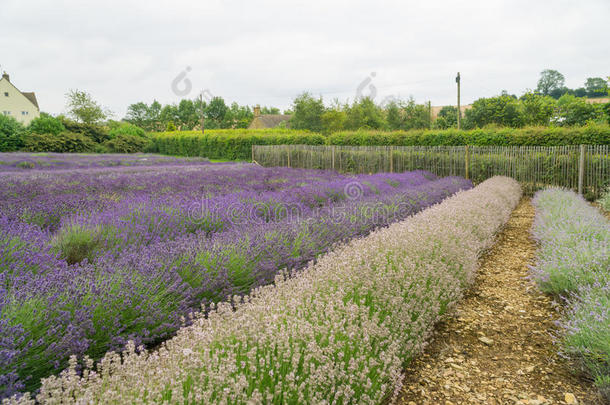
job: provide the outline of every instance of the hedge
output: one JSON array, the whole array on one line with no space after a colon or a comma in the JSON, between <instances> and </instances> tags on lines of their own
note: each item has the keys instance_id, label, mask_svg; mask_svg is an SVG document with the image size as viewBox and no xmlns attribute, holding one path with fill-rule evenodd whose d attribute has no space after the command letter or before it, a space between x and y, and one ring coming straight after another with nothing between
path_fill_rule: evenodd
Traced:
<instances>
[{"instance_id":1,"label":"hedge","mask_svg":"<svg viewBox=\"0 0 610 405\"><path fill-rule=\"evenodd\" d=\"M153 136L153 141L156 151L163 154L182 156L199 156L214 159L247 160L251 159L252 145L267 145L298 144L321 145L325 143L326 138L319 134L303 131L284 129L259 130L239 129L206 130L204 136L198 131L176 131L160 133Z\"/></svg>"},{"instance_id":2,"label":"hedge","mask_svg":"<svg viewBox=\"0 0 610 405\"><path fill-rule=\"evenodd\" d=\"M376 145L431 146L449 146L464 145L487 146L553 146L587 144L589 145L610 144L610 125L603 125L594 124L581 127L528 127L519 129L492 127L463 131L455 129L441 130L418 130L389 132L368 130L337 132L329 136L327 143L333 145L372 146Z\"/></svg>"},{"instance_id":3,"label":"hedge","mask_svg":"<svg viewBox=\"0 0 610 405\"><path fill-rule=\"evenodd\" d=\"M75 153L92 152L96 151L97 144L92 140L86 136L80 133L64 132L58 134L38 134L34 133L28 134L24 137L24 150L31 152L45 152L68 153Z\"/></svg>"}]
</instances>

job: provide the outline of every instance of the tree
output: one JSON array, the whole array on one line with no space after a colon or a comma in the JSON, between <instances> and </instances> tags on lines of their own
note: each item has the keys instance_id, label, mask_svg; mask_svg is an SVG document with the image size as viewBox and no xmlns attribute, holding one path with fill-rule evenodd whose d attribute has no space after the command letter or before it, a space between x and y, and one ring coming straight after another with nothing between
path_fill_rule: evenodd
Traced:
<instances>
[{"instance_id":1,"label":"tree","mask_svg":"<svg viewBox=\"0 0 610 405\"><path fill-rule=\"evenodd\" d=\"M312 97L309 93L305 92L293 99L293 107L292 109L294 112L291 118L291 127L295 129L303 129L315 132L322 132L322 115L325 111L324 103L321 97L317 99Z\"/></svg>"},{"instance_id":2,"label":"tree","mask_svg":"<svg viewBox=\"0 0 610 405\"><path fill-rule=\"evenodd\" d=\"M523 121L525 125L539 125L544 126L549 125L554 115L557 103L556 100L549 96L544 96L530 92L526 92L520 99L523 106Z\"/></svg>"},{"instance_id":3,"label":"tree","mask_svg":"<svg viewBox=\"0 0 610 405\"><path fill-rule=\"evenodd\" d=\"M142 102L137 102L139 103L132 104L128 106L125 121L145 129L149 129L150 124L149 119L149 108L146 103Z\"/></svg>"},{"instance_id":4,"label":"tree","mask_svg":"<svg viewBox=\"0 0 610 405\"><path fill-rule=\"evenodd\" d=\"M608 85L607 81L600 77L594 78L587 78L585 84L586 94L588 98L603 97L608 94Z\"/></svg>"},{"instance_id":5,"label":"tree","mask_svg":"<svg viewBox=\"0 0 610 405\"><path fill-rule=\"evenodd\" d=\"M585 125L588 121L602 118L600 111L595 105L587 103L585 98L581 98L568 94L564 94L557 102L557 113L556 122L560 125L564 126L581 125Z\"/></svg>"},{"instance_id":6,"label":"tree","mask_svg":"<svg viewBox=\"0 0 610 405\"><path fill-rule=\"evenodd\" d=\"M429 128L430 124L430 113L428 107L422 104L416 104L415 100L411 97L403 107L405 115L404 116L404 122L403 129L409 130L412 129L420 129Z\"/></svg>"},{"instance_id":7,"label":"tree","mask_svg":"<svg viewBox=\"0 0 610 405\"><path fill-rule=\"evenodd\" d=\"M524 123L524 119L522 111L522 105L519 100L507 95L503 95L489 98L480 98L473 103L471 109L466 110L465 114L464 127L468 128L483 127L490 124L494 124L502 126L513 127L521 127Z\"/></svg>"},{"instance_id":8,"label":"tree","mask_svg":"<svg viewBox=\"0 0 610 405\"><path fill-rule=\"evenodd\" d=\"M177 113L178 123L181 130L191 130L200 123L200 114L198 114L195 105L192 100L188 99L184 99L180 101L177 109Z\"/></svg>"},{"instance_id":9,"label":"tree","mask_svg":"<svg viewBox=\"0 0 610 405\"><path fill-rule=\"evenodd\" d=\"M544 95L550 95L554 91L565 88L565 79L563 75L559 72L555 70L547 69L541 72L541 76L538 82L537 89L538 92Z\"/></svg>"},{"instance_id":10,"label":"tree","mask_svg":"<svg viewBox=\"0 0 610 405\"><path fill-rule=\"evenodd\" d=\"M382 109L374 103L372 99L368 97L363 97L354 102L347 110L346 125L345 123L346 128L354 130L363 129L382 129L387 126L387 122L385 120L384 113Z\"/></svg>"},{"instance_id":11,"label":"tree","mask_svg":"<svg viewBox=\"0 0 610 405\"><path fill-rule=\"evenodd\" d=\"M178 112L178 108L174 103L169 105L165 105L161 110L159 116L160 120L163 124L167 131L168 124L171 123L175 127L176 122L179 122Z\"/></svg>"},{"instance_id":12,"label":"tree","mask_svg":"<svg viewBox=\"0 0 610 405\"><path fill-rule=\"evenodd\" d=\"M57 135L67 130L66 129L61 120L50 115L45 113L41 113L39 117L32 120L29 125L28 129L31 133L44 134L50 134Z\"/></svg>"},{"instance_id":13,"label":"tree","mask_svg":"<svg viewBox=\"0 0 610 405\"><path fill-rule=\"evenodd\" d=\"M216 127L221 127L221 124L225 117L229 109L225 103L223 97L213 97L206 109L205 113L206 117L215 123Z\"/></svg>"},{"instance_id":14,"label":"tree","mask_svg":"<svg viewBox=\"0 0 610 405\"><path fill-rule=\"evenodd\" d=\"M66 107L68 111L68 114L78 121L87 124L97 124L109 117L112 113L93 100L92 96L88 92L76 90L71 90L66 94L67 102Z\"/></svg>"},{"instance_id":15,"label":"tree","mask_svg":"<svg viewBox=\"0 0 610 405\"><path fill-rule=\"evenodd\" d=\"M337 109L330 109L323 113L321 117L322 129L322 133L329 134L343 130L347 117L346 113Z\"/></svg>"},{"instance_id":16,"label":"tree","mask_svg":"<svg viewBox=\"0 0 610 405\"><path fill-rule=\"evenodd\" d=\"M440 129L457 128L457 107L453 106L443 106L439 112L436 119L433 124L434 127Z\"/></svg>"}]
</instances>

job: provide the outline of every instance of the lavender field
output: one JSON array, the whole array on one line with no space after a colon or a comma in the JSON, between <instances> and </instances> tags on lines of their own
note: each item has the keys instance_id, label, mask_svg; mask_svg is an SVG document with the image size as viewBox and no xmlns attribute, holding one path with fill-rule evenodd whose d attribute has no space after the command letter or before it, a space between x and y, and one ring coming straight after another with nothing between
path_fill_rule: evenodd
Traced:
<instances>
[{"instance_id":1,"label":"lavender field","mask_svg":"<svg viewBox=\"0 0 610 405\"><path fill-rule=\"evenodd\" d=\"M438 178L427 171L350 176L324 171L261 167L250 164L215 164L199 159L183 159L143 155L57 155L0 154L0 398L38 389L42 379L66 369L72 354L79 370L85 357L97 361L110 350L123 351L129 341L152 349L175 334L179 328L191 324L200 310L205 314L223 301L236 306L240 297L261 286L272 283L278 274L291 275L334 247L398 221L439 202L461 190L471 189L472 183L461 178Z\"/></svg>"}]
</instances>

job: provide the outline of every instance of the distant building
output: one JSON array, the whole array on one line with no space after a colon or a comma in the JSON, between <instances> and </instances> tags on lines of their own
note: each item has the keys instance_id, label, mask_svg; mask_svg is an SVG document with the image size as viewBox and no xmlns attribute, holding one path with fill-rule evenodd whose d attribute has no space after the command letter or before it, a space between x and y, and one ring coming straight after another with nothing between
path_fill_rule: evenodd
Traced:
<instances>
[{"instance_id":1,"label":"distant building","mask_svg":"<svg viewBox=\"0 0 610 405\"><path fill-rule=\"evenodd\" d=\"M289 121L292 115L282 114L268 114L260 115L260 106L256 106L254 109L254 118L249 127L249 129L266 129L280 127L290 128Z\"/></svg>"},{"instance_id":2,"label":"distant building","mask_svg":"<svg viewBox=\"0 0 610 405\"><path fill-rule=\"evenodd\" d=\"M22 92L10 82L10 77L5 71L0 80L0 114L10 116L14 118L25 125L29 124L34 119L40 116L39 106L34 92Z\"/></svg>"}]
</instances>

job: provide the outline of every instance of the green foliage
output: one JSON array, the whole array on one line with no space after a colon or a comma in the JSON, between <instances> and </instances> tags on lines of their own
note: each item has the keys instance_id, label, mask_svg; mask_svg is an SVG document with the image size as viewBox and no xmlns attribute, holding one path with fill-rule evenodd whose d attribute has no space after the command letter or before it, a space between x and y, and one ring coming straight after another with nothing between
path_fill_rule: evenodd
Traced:
<instances>
[{"instance_id":1,"label":"green foliage","mask_svg":"<svg viewBox=\"0 0 610 405\"><path fill-rule=\"evenodd\" d=\"M457 129L396 131L389 132L383 131L347 131L335 133L328 137L327 144L340 145L399 145L412 146L465 145L530 146L550 146L588 144L610 144L610 125L590 124L582 127L526 127L518 129L490 127L479 129L458 131Z\"/></svg>"},{"instance_id":2,"label":"green foliage","mask_svg":"<svg viewBox=\"0 0 610 405\"><path fill-rule=\"evenodd\" d=\"M37 134L33 133L29 134L24 137L24 149L31 152L46 152L69 153L73 153L94 152L96 149L96 143L84 135L79 133L64 132L58 135L52 134Z\"/></svg>"},{"instance_id":3,"label":"green foliage","mask_svg":"<svg viewBox=\"0 0 610 405\"><path fill-rule=\"evenodd\" d=\"M457 128L457 107L453 106L443 106L439 112L436 119L433 124L434 129L442 129Z\"/></svg>"},{"instance_id":4,"label":"green foliage","mask_svg":"<svg viewBox=\"0 0 610 405\"><path fill-rule=\"evenodd\" d=\"M609 187L599 200L598 202L602 208L608 212L610 212L610 187Z\"/></svg>"},{"instance_id":5,"label":"green foliage","mask_svg":"<svg viewBox=\"0 0 610 405\"><path fill-rule=\"evenodd\" d=\"M329 134L340 131L344 129L347 118L347 114L343 111L331 109L322 114L321 117L322 130L324 134Z\"/></svg>"},{"instance_id":6,"label":"green foliage","mask_svg":"<svg viewBox=\"0 0 610 405\"><path fill-rule=\"evenodd\" d=\"M77 224L69 226L62 227L59 232L55 237L53 241L53 250L57 252L64 259L70 264L79 263L86 259L91 262L94 257L94 252L99 246L101 242L98 231L87 229Z\"/></svg>"},{"instance_id":7,"label":"green foliage","mask_svg":"<svg viewBox=\"0 0 610 405\"><path fill-rule=\"evenodd\" d=\"M4 152L17 151L23 147L23 137L25 133L25 129L21 123L20 123L12 117L1 114L0 117L0 152Z\"/></svg>"},{"instance_id":8,"label":"green foliage","mask_svg":"<svg viewBox=\"0 0 610 405\"><path fill-rule=\"evenodd\" d=\"M354 130L363 129L383 129L386 125L383 110L373 102L373 100L367 97L354 102L351 106L347 108L346 115L347 113L345 128Z\"/></svg>"},{"instance_id":9,"label":"green foliage","mask_svg":"<svg viewBox=\"0 0 610 405\"><path fill-rule=\"evenodd\" d=\"M66 105L69 115L78 121L87 124L94 124L99 123L107 118L112 113L104 108L94 100L90 94L85 91L71 90L66 95L67 101Z\"/></svg>"},{"instance_id":10,"label":"green foliage","mask_svg":"<svg viewBox=\"0 0 610 405\"><path fill-rule=\"evenodd\" d=\"M522 113L522 106L518 99L506 94L489 98L482 98L477 100L472 104L472 108L465 111L464 128L480 128L490 124L494 124L502 126L513 127L520 127L524 125L524 117Z\"/></svg>"},{"instance_id":11,"label":"green foliage","mask_svg":"<svg viewBox=\"0 0 610 405\"><path fill-rule=\"evenodd\" d=\"M407 102L399 101L393 101L388 104L386 111L387 127L391 130L404 130L429 128L431 121L430 112L427 105L420 104L416 104L414 99L410 98Z\"/></svg>"},{"instance_id":12,"label":"green foliage","mask_svg":"<svg viewBox=\"0 0 610 405\"><path fill-rule=\"evenodd\" d=\"M58 119L60 119L67 132L69 132L81 134L86 137L97 143L102 143L111 138L107 130L107 129L99 125L91 124L79 123L62 116L59 116Z\"/></svg>"},{"instance_id":13,"label":"green foliage","mask_svg":"<svg viewBox=\"0 0 610 405\"><path fill-rule=\"evenodd\" d=\"M544 95L550 95L558 90L565 88L565 79L563 75L559 72L555 70L547 69L541 72L536 91Z\"/></svg>"},{"instance_id":14,"label":"green foliage","mask_svg":"<svg viewBox=\"0 0 610 405\"><path fill-rule=\"evenodd\" d=\"M601 120L603 113L600 107L593 104L587 103L585 99L568 94L564 94L557 102L557 123L563 126L584 125L588 122L600 118Z\"/></svg>"},{"instance_id":15,"label":"green foliage","mask_svg":"<svg viewBox=\"0 0 610 405\"><path fill-rule=\"evenodd\" d=\"M151 141L145 137L123 133L119 133L110 140L105 142L103 145L106 150L111 153L130 153L143 152L148 146Z\"/></svg>"},{"instance_id":16,"label":"green foliage","mask_svg":"<svg viewBox=\"0 0 610 405\"><path fill-rule=\"evenodd\" d=\"M156 150L160 153L179 156L199 156L214 159L245 160L251 160L252 145L266 145L299 144L320 145L325 143L325 137L319 134L288 129L226 130L206 130L204 135L197 131L168 132L155 134L152 139Z\"/></svg>"},{"instance_id":17,"label":"green foliage","mask_svg":"<svg viewBox=\"0 0 610 405\"><path fill-rule=\"evenodd\" d=\"M143 129L135 125L129 123L112 121L109 125L110 129L109 133L110 138L114 138L118 135L128 135L143 138L147 138L146 131Z\"/></svg>"},{"instance_id":18,"label":"green foliage","mask_svg":"<svg viewBox=\"0 0 610 405\"><path fill-rule=\"evenodd\" d=\"M36 118L30 122L28 127L28 131L32 133L43 134L53 134L57 135L66 130L61 120L62 119L52 117L51 115L45 113L41 113L40 117Z\"/></svg>"},{"instance_id":19,"label":"green foliage","mask_svg":"<svg viewBox=\"0 0 610 405\"><path fill-rule=\"evenodd\" d=\"M325 107L321 97L317 99L308 93L306 92L296 97L293 103L293 110L294 112L291 119L291 127L298 130L308 130L314 132L322 132L322 115L325 111Z\"/></svg>"},{"instance_id":20,"label":"green foliage","mask_svg":"<svg viewBox=\"0 0 610 405\"><path fill-rule=\"evenodd\" d=\"M591 98L600 97L604 97L608 95L608 90L609 90L607 81L600 77L594 78L587 78L586 83L585 81L586 96Z\"/></svg>"},{"instance_id":21,"label":"green foliage","mask_svg":"<svg viewBox=\"0 0 610 405\"><path fill-rule=\"evenodd\" d=\"M551 120L554 116L557 103L552 97L535 94L531 92L527 92L520 98L522 105L523 122L525 125L536 126L548 126L551 122Z\"/></svg>"}]
</instances>

